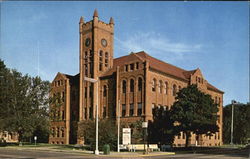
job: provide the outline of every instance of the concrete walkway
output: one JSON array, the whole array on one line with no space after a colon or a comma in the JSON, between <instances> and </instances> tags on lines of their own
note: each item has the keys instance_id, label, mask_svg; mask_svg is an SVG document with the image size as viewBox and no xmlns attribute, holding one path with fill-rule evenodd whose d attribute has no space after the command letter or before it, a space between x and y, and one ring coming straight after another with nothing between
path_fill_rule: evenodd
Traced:
<instances>
[{"instance_id":1,"label":"concrete walkway","mask_svg":"<svg viewBox=\"0 0 250 159\"><path fill-rule=\"evenodd\" d=\"M9 146L4 148L11 149L20 150L37 151L46 151L57 152L61 152L74 154L86 154L95 156L93 151L82 150L72 149L73 150L67 149L60 149L57 147L50 146L48 147L28 147L22 146L24 147L14 146ZM173 155L176 153L172 152L163 152L157 151L151 152L147 154L143 154L143 152L142 151L136 152L115 152L111 151L109 155L105 155L102 150L100 152L99 156L108 157L127 157L125 158L134 157L153 156L168 155Z\"/></svg>"}]
</instances>

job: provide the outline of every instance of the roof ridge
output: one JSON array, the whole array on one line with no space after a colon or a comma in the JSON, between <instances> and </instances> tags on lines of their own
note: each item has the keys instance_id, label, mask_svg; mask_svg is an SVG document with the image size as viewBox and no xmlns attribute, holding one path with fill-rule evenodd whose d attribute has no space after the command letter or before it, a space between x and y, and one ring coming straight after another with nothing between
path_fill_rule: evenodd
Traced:
<instances>
[{"instance_id":1,"label":"roof ridge","mask_svg":"<svg viewBox=\"0 0 250 159\"><path fill-rule=\"evenodd\" d=\"M184 69L183 69L172 64L166 62L158 59L152 56L151 56L147 53L143 51L139 52L135 54L145 53L143 54L146 55L146 58L149 57L161 62L172 66L179 69L183 71L188 71Z\"/></svg>"}]
</instances>

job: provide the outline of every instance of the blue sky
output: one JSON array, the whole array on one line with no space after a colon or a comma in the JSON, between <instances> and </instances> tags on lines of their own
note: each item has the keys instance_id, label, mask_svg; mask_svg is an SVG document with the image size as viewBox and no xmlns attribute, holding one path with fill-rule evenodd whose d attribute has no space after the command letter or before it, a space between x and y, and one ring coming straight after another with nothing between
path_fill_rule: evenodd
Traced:
<instances>
[{"instance_id":1,"label":"blue sky","mask_svg":"<svg viewBox=\"0 0 250 159\"><path fill-rule=\"evenodd\" d=\"M110 2L106 1L102 2L64 1L50 1L30 2L32 1L10 2L1 2L1 44L0 57L9 68L15 68L19 71L25 74L27 73L33 76L40 75L42 79L52 81L58 71L64 73L75 75L79 72L79 41L78 24L80 16L83 16L85 21L91 21L94 9L98 10L100 20L108 23L111 16L113 17L115 22L114 47L114 57L120 57L129 53L144 50L152 56L179 67L189 70L200 68L205 78L212 84L224 92L224 105L229 104L232 99L245 103L249 101L249 6L248 2L149 2Z\"/></svg>"}]
</instances>

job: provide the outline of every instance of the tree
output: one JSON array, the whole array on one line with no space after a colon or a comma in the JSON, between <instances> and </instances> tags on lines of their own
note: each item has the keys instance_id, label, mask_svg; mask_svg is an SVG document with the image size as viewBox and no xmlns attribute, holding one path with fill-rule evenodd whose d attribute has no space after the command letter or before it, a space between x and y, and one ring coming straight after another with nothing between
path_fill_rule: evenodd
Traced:
<instances>
[{"instance_id":1,"label":"tree","mask_svg":"<svg viewBox=\"0 0 250 159\"><path fill-rule=\"evenodd\" d=\"M247 142L247 139L250 139L250 103L246 104L240 104L234 105L234 124L233 143L238 144L243 144ZM229 144L231 140L231 132L232 110L232 106L231 104L226 106L223 109L223 140L225 144Z\"/></svg>"},{"instance_id":2,"label":"tree","mask_svg":"<svg viewBox=\"0 0 250 159\"><path fill-rule=\"evenodd\" d=\"M143 131L142 124L143 120L137 120L136 122L130 123L125 124L125 121L121 122L121 128L125 128L127 127L131 128L131 143L134 144L139 144L143 143L144 132ZM124 133L122 131L122 129L119 130L121 131L120 134Z\"/></svg>"},{"instance_id":3,"label":"tree","mask_svg":"<svg viewBox=\"0 0 250 159\"><path fill-rule=\"evenodd\" d=\"M4 64L4 62L0 60L0 76L1 80L0 87L1 88L0 95L0 130L5 131L18 133L18 139L20 143L25 137L29 137L33 135L34 131L39 127L41 128L48 129L48 102L49 96L48 98L49 88L49 82L43 81L38 77L33 78L27 75L23 75L19 72L15 70L11 70L7 68Z\"/></svg>"},{"instance_id":4,"label":"tree","mask_svg":"<svg viewBox=\"0 0 250 159\"><path fill-rule=\"evenodd\" d=\"M216 123L217 119L217 113L218 111L217 104L215 104L210 95L204 93L199 90L196 85L189 85L188 87L184 88L177 93L176 100L172 107L172 118L175 122L175 127L178 132L184 132L186 135L186 143L185 145L187 148L188 144L189 138L191 135L191 131L199 137L200 134L211 135L216 132L218 132L218 127Z\"/></svg>"},{"instance_id":5,"label":"tree","mask_svg":"<svg viewBox=\"0 0 250 159\"><path fill-rule=\"evenodd\" d=\"M103 119L99 121L99 143L98 142L99 149L102 149L105 144L109 144L111 150L115 150L117 147L117 131L115 121L107 119ZM86 120L80 122L78 130L79 136L84 138L84 143L90 145L92 151L93 150L95 149L96 138L95 134L95 121L93 120Z\"/></svg>"},{"instance_id":6,"label":"tree","mask_svg":"<svg viewBox=\"0 0 250 159\"><path fill-rule=\"evenodd\" d=\"M149 121L148 129L149 141L151 143L157 143L161 145L167 144L168 145L172 145L173 141L174 141L174 137L176 133L174 127L174 123L172 119L171 118L171 114L170 110L166 109L165 109L162 107L159 108L157 107L153 109L153 120L151 121Z\"/></svg>"}]
</instances>

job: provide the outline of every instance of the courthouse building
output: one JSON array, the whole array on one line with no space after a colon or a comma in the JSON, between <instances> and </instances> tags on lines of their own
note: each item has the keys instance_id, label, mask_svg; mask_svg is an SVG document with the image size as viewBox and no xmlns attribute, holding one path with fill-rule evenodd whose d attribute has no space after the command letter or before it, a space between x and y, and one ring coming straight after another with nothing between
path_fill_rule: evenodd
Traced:
<instances>
[{"instance_id":1,"label":"courthouse building","mask_svg":"<svg viewBox=\"0 0 250 159\"><path fill-rule=\"evenodd\" d=\"M69 75L62 73L58 73L52 83L51 96L60 96L63 105L56 107L51 122L51 129L52 133L49 139L49 143L56 144L67 144L81 142L77 135L77 122L85 120L95 119L96 105L99 105L98 113L100 118L110 118L117 119L119 113L121 117L121 121L128 123L132 123L138 120L143 120L147 121L152 119L152 110L156 107L164 107L169 108L174 103L176 94L180 89L192 84L197 84L198 88L204 92L211 95L214 100L219 106L218 119L217 123L219 127L219 132L210 137L203 136L199 137L198 145L209 146L222 145L222 116L223 92L212 85L204 78L200 69L186 70L175 66L150 56L150 54L143 51L135 53L132 52L125 56L117 58L113 58L114 54L113 50L114 44L114 21L111 16L109 23L105 23L99 19L97 11L95 10L92 20L86 23L82 17L80 18L79 27L79 74L75 75ZM183 146L185 143L185 135L181 134L175 137L174 146ZM91 83L84 80L85 77L94 78L99 82ZM195 134L191 135L191 144L195 144ZM120 110L118 113L118 105L120 102Z\"/></svg>"}]
</instances>

